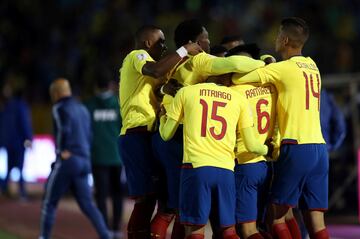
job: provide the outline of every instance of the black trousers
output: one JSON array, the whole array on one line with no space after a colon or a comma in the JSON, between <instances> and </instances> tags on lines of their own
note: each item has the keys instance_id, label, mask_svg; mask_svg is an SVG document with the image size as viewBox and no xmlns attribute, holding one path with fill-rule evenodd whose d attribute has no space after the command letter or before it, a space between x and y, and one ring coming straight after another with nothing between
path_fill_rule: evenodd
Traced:
<instances>
[{"instance_id":1,"label":"black trousers","mask_svg":"<svg viewBox=\"0 0 360 239\"><path fill-rule=\"evenodd\" d=\"M98 207L102 214L107 225L114 231L119 231L122 216L123 208L123 190L121 184L121 176L122 166L106 166L92 165L92 171L94 180L95 192L95 199ZM112 201L112 221L110 225L109 220L107 206L107 198L110 197Z\"/></svg>"}]
</instances>

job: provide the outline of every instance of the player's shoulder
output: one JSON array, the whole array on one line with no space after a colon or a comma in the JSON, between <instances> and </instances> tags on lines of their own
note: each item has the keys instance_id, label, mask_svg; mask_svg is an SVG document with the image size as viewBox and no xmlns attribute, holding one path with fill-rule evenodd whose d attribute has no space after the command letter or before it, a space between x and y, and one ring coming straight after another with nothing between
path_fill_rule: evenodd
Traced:
<instances>
[{"instance_id":1,"label":"player's shoulder","mask_svg":"<svg viewBox=\"0 0 360 239\"><path fill-rule=\"evenodd\" d=\"M194 59L201 58L213 58L217 56L214 56L203 51L204 52L201 52L191 57Z\"/></svg>"},{"instance_id":2,"label":"player's shoulder","mask_svg":"<svg viewBox=\"0 0 360 239\"><path fill-rule=\"evenodd\" d=\"M238 91L242 92L241 91L254 88L258 87L262 85L262 83L258 82L249 83L247 82L245 83L233 85L229 88L235 89L234 90Z\"/></svg>"},{"instance_id":3,"label":"player's shoulder","mask_svg":"<svg viewBox=\"0 0 360 239\"><path fill-rule=\"evenodd\" d=\"M177 92L188 92L193 91L200 88L204 87L204 83L198 83L200 84L188 85L183 87Z\"/></svg>"},{"instance_id":4,"label":"player's shoulder","mask_svg":"<svg viewBox=\"0 0 360 239\"><path fill-rule=\"evenodd\" d=\"M198 62L201 61L199 62L206 60L214 58L216 58L216 56L211 55L205 52L202 52L194 56L190 56L191 62L194 63Z\"/></svg>"},{"instance_id":5,"label":"player's shoulder","mask_svg":"<svg viewBox=\"0 0 360 239\"><path fill-rule=\"evenodd\" d=\"M247 99L243 96L241 88L242 87L238 88L236 87L238 86L225 87L224 85L224 91L227 91L233 95L233 99L234 98L242 100L246 100Z\"/></svg>"},{"instance_id":6,"label":"player's shoulder","mask_svg":"<svg viewBox=\"0 0 360 239\"><path fill-rule=\"evenodd\" d=\"M136 49L138 50L134 50L129 53L126 57L126 58L130 58L135 59L140 61L147 60L152 60L151 56L149 54L146 50L142 49Z\"/></svg>"},{"instance_id":7,"label":"player's shoulder","mask_svg":"<svg viewBox=\"0 0 360 239\"><path fill-rule=\"evenodd\" d=\"M271 68L275 69L284 68L288 67L289 64L292 64L287 60L284 60L280 61L266 65L265 67L267 68Z\"/></svg>"}]
</instances>

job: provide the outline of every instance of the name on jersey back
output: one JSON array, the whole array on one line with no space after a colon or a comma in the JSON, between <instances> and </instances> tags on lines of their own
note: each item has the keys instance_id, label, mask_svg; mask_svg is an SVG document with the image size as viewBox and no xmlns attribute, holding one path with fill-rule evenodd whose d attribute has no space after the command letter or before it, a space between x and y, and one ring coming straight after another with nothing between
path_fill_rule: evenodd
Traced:
<instances>
[{"instance_id":1,"label":"name on jersey back","mask_svg":"<svg viewBox=\"0 0 360 239\"><path fill-rule=\"evenodd\" d=\"M204 96L213 97L217 98L226 99L230 101L231 101L231 93L220 91L208 89L200 89L200 96Z\"/></svg>"},{"instance_id":2,"label":"name on jersey back","mask_svg":"<svg viewBox=\"0 0 360 239\"><path fill-rule=\"evenodd\" d=\"M246 90L245 93L247 99L251 98L265 95L269 95L273 93L272 90L273 89L269 86L265 86L263 87L256 87L252 89Z\"/></svg>"}]
</instances>

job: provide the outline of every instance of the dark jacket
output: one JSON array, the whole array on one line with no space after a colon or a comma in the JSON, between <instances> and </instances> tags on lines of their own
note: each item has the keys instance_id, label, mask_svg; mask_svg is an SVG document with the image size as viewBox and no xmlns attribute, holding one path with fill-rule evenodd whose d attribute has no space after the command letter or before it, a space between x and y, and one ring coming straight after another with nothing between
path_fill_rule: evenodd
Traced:
<instances>
[{"instance_id":1,"label":"dark jacket","mask_svg":"<svg viewBox=\"0 0 360 239\"><path fill-rule=\"evenodd\" d=\"M29 109L26 103L22 99L14 98L7 101L5 101L3 107L0 107L0 147L3 146L9 149L20 150L24 150L24 140L32 140L32 130L30 114Z\"/></svg>"},{"instance_id":2,"label":"dark jacket","mask_svg":"<svg viewBox=\"0 0 360 239\"><path fill-rule=\"evenodd\" d=\"M54 131L56 143L56 152L59 159L60 151L66 150L70 151L73 157L85 158L90 160L91 131L90 124L90 115L85 106L72 97L66 97L58 101L53 107L52 112L54 123Z\"/></svg>"},{"instance_id":3,"label":"dark jacket","mask_svg":"<svg viewBox=\"0 0 360 239\"><path fill-rule=\"evenodd\" d=\"M328 94L326 90L322 89L321 93L320 114L322 133L327 145L328 151L332 151L337 149L342 143L345 137L346 133L346 126L345 122L344 115L338 107L335 101L332 96Z\"/></svg>"}]
</instances>

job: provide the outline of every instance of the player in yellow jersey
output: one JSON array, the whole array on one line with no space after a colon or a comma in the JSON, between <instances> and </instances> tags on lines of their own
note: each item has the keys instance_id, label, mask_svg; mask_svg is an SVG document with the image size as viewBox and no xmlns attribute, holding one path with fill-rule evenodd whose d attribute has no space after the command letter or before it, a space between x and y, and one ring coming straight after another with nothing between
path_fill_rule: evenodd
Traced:
<instances>
[{"instance_id":1,"label":"player in yellow jersey","mask_svg":"<svg viewBox=\"0 0 360 239\"><path fill-rule=\"evenodd\" d=\"M264 238L257 229L257 219L261 222L264 217L265 207L267 203L271 176L271 172L265 157L254 154L247 151L242 139L239 135L237 138L237 147L235 152L236 158L236 163L234 171L235 175L236 195L236 211L237 233L244 239L262 239ZM254 116L255 137L261 142L263 142L275 136L274 132L276 120L275 113L275 109L277 97L277 93L275 88L272 84L261 85L261 83L251 83L232 86L232 89L238 92L247 99L249 103ZM254 58L259 58L260 49L254 44L244 44L229 50L227 55L230 56L235 54L240 55L244 55ZM234 74L233 80L241 76L238 74Z\"/></svg>"},{"instance_id":2,"label":"player in yellow jersey","mask_svg":"<svg viewBox=\"0 0 360 239\"><path fill-rule=\"evenodd\" d=\"M186 239L199 239L204 238L204 227L208 220L211 208L215 208L219 213L219 222L222 228L222 238L233 239L238 238L234 229L235 219L235 185L233 172L234 164L234 149L236 141L236 133L240 131L244 139L245 144L248 150L264 156L268 150L267 146L258 143L253 132L253 121L249 110L249 106L244 97L228 87L215 84L220 82L202 83L185 87L179 90L166 115L162 116L160 120L160 135L166 141L173 137L180 122L184 124L184 153L180 187L180 222L185 225Z\"/></svg>"},{"instance_id":3,"label":"player in yellow jersey","mask_svg":"<svg viewBox=\"0 0 360 239\"><path fill-rule=\"evenodd\" d=\"M176 27L174 35L176 47L180 46L190 41L198 43L205 52L185 58L174 67L167 76L170 79L174 79L179 83L184 86L196 84L205 81L210 75L218 75L233 72L246 73L264 65L264 62L246 57L242 56L235 56L227 58L217 57L207 54L210 49L210 43L208 33L205 27L197 20L192 19L183 21ZM167 174L168 192L168 206L174 209L178 209L179 181L180 173L179 168L182 158L182 125L172 141L164 142L158 134L157 137L157 142L154 147L162 164L165 168ZM157 238L163 238L166 234L166 228L172 219L172 215L163 215L160 217L155 217L152 222L159 221L158 227L155 227L156 223L152 224L152 231ZM172 97L165 94L163 101L165 108L172 103ZM176 222L173 231L175 230L174 236L182 234L180 232L176 232L178 224Z\"/></svg>"},{"instance_id":4,"label":"player in yellow jersey","mask_svg":"<svg viewBox=\"0 0 360 239\"><path fill-rule=\"evenodd\" d=\"M263 223L265 208L268 202L268 197L271 175L271 171L264 156L260 156L247 151L240 135L237 136L237 147L235 152L236 158L235 175L236 197L236 211L237 232L240 237L244 239L259 239L268 238L269 234L264 231L259 232L257 228L257 221ZM232 86L232 89L238 92L247 99L251 107L254 118L255 133L260 142L264 142L268 139L274 137L275 120L275 109L277 94L275 87L270 84L262 86L261 83L251 83ZM228 56L237 55L241 55L257 59L260 57L260 50L256 44L243 44L230 49L226 55ZM213 238L219 238L217 216L214 212L210 216L210 221L214 234ZM244 75L242 74L228 74L217 77L236 79ZM265 55L261 57L268 61L270 57L271 62L277 61L269 55ZM278 152L278 145L275 151Z\"/></svg>"},{"instance_id":5,"label":"player in yellow jersey","mask_svg":"<svg viewBox=\"0 0 360 239\"><path fill-rule=\"evenodd\" d=\"M183 58L190 54L196 54L202 50L197 44L185 44L176 51L160 60L163 53L166 49L164 35L158 27L152 26L143 26L137 32L135 38L135 49L126 56L120 70L120 86L119 93L120 107L123 124L121 131L120 142L122 157L124 163L129 191L130 196L136 200L128 225L128 238L149 238L150 234L149 230L150 226L150 222L156 201L157 181L158 180L156 162L152 153L152 139L157 107L158 104L153 91L154 87L161 82L161 78Z\"/></svg>"},{"instance_id":6,"label":"player in yellow jersey","mask_svg":"<svg viewBox=\"0 0 360 239\"><path fill-rule=\"evenodd\" d=\"M298 204L303 214L311 239L325 239L329 237L324 221L324 213L328 206L328 165L326 145L321 132L319 112L321 85L320 73L314 61L309 57L302 56L302 49L309 36L309 30L305 21L298 18L287 18L282 21L276 41L276 50L282 57L283 61L274 63L250 73L243 77L234 81L234 83L245 82L252 82L273 83L278 92L277 112L281 142L280 155L274 167L275 173L271 197L274 216L272 229L277 238L295 238L299 235L298 228L293 224L297 222L292 218L286 222L285 215ZM292 237L290 231L294 232Z\"/></svg>"}]
</instances>

